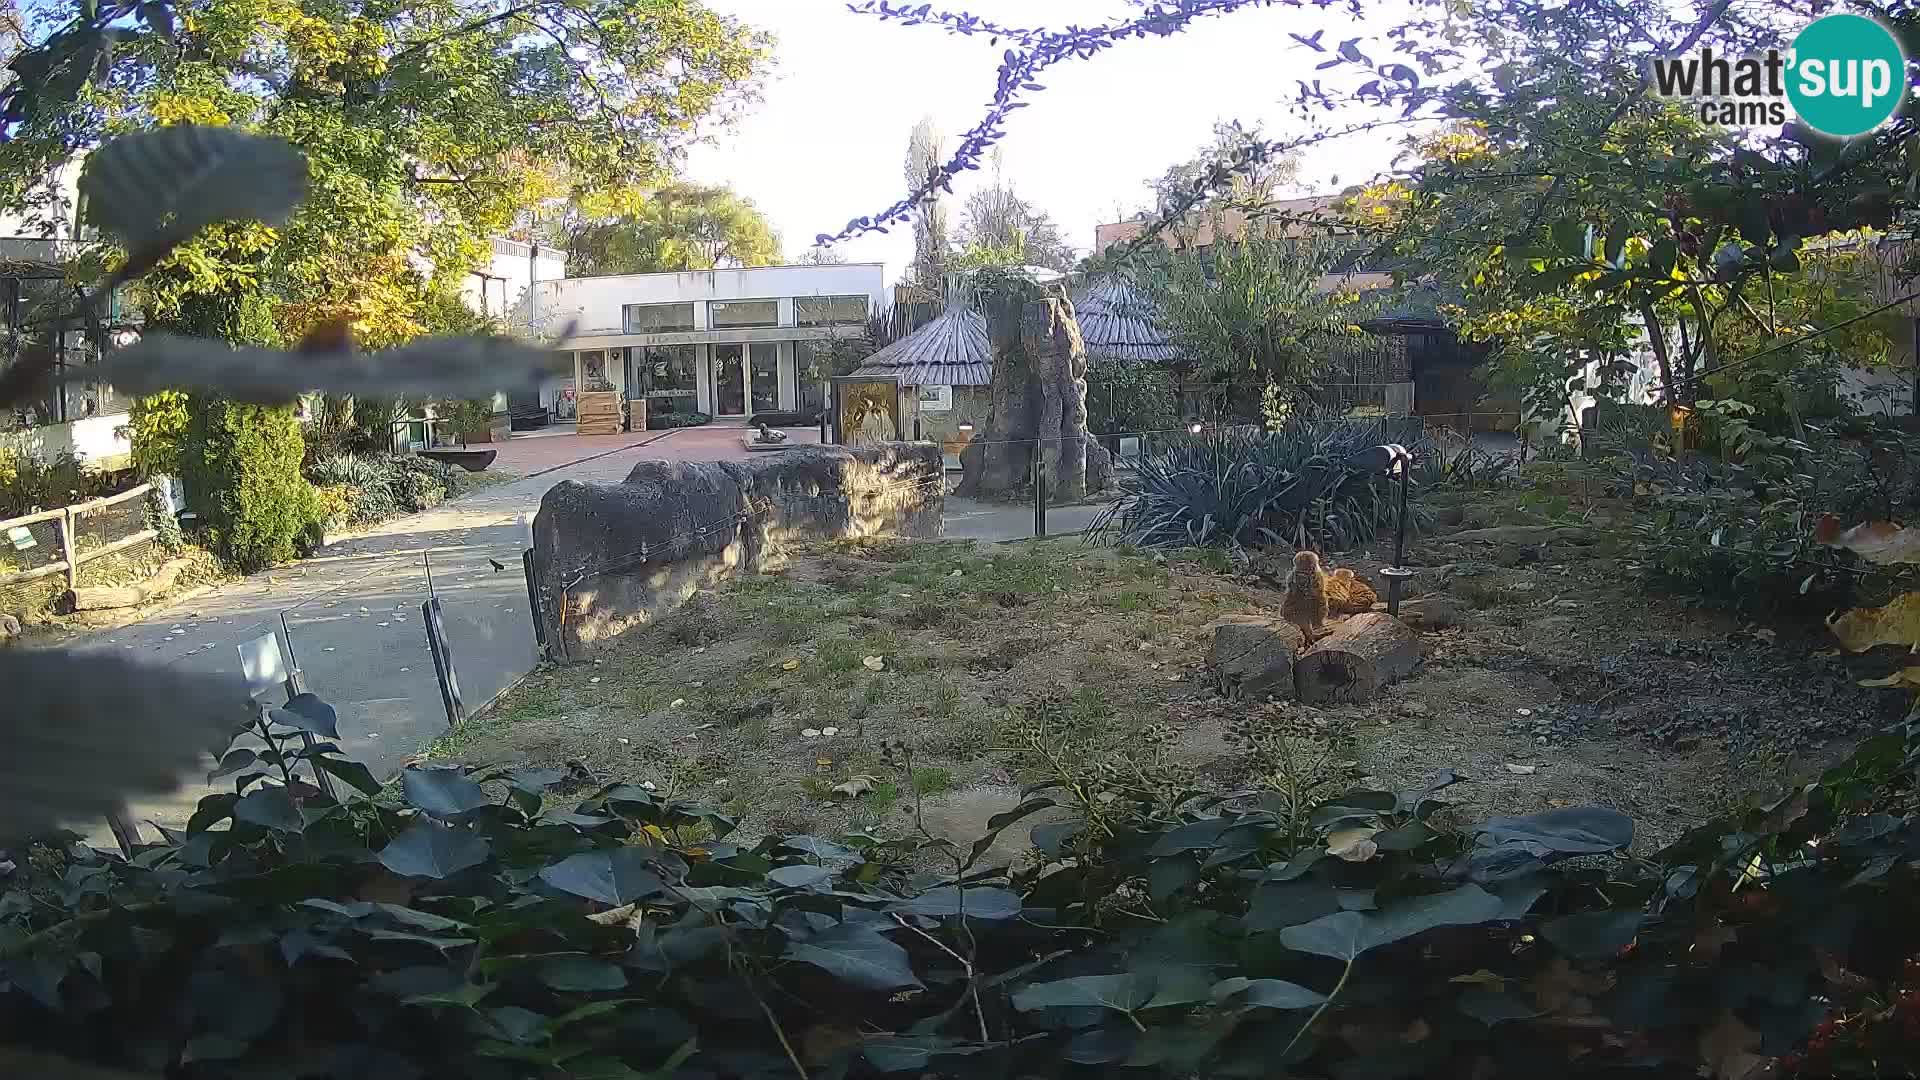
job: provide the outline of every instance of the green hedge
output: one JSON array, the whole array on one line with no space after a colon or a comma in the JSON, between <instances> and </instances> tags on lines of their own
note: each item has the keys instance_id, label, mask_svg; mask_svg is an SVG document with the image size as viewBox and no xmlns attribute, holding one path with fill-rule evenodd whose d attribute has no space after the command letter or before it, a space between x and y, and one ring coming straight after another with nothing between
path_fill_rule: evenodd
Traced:
<instances>
[{"instance_id":1,"label":"green hedge","mask_svg":"<svg viewBox=\"0 0 1920 1080\"><path fill-rule=\"evenodd\" d=\"M697 412L688 413L674 413L650 414L647 418L647 430L662 430L704 425L712 422L712 416Z\"/></svg>"},{"instance_id":2,"label":"green hedge","mask_svg":"<svg viewBox=\"0 0 1920 1080\"><path fill-rule=\"evenodd\" d=\"M217 771L233 789L204 797L188 825L122 861L65 841L32 847L0 883L0 1027L9 1041L157 1076L688 1077L1060 1076L1394 1078L1909 1076L1920 1066L1920 952L1909 729L1875 739L1820 780L1771 805L1711 822L1664 851L1628 857L1634 823L1610 808L1570 807L1458 826L1445 808L1453 773L1408 791L1352 790L1316 800L1295 785L1217 795L1184 787L1175 774L1064 761L1074 780L1031 790L975 843L955 844L905 824L892 835L734 837L731 818L628 783L593 784L574 768L407 768L393 791L337 752L334 710L308 695L257 724ZM984 858L1007 831L1031 836L1035 854L1008 872ZM337 779L344 802L293 780L309 764ZM912 759L891 745L874 768L912 776Z\"/></svg>"},{"instance_id":3,"label":"green hedge","mask_svg":"<svg viewBox=\"0 0 1920 1080\"><path fill-rule=\"evenodd\" d=\"M300 423L292 408L263 406L195 396L180 457L189 504L205 528L208 546L239 571L257 570L297 558L301 541L320 514L317 496L301 470L304 447Z\"/></svg>"}]
</instances>

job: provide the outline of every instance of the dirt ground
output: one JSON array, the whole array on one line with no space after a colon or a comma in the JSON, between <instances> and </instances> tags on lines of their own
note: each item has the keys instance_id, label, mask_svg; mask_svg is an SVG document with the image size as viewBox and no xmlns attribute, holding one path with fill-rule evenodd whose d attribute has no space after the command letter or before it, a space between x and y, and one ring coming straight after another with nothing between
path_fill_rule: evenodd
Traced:
<instances>
[{"instance_id":1,"label":"dirt ground","mask_svg":"<svg viewBox=\"0 0 1920 1080\"><path fill-rule=\"evenodd\" d=\"M1814 770L1902 709L1902 695L1861 689L1813 625L1760 627L1705 613L1643 590L1604 507L1545 542L1450 540L1451 531L1547 520L1500 496L1482 496L1439 506L1444 531L1412 545L1413 595L1445 594L1462 609L1460 626L1424 635L1424 666L1371 703L1319 708L1226 701L1206 668L1210 623L1226 614L1276 614L1281 594L1259 576L1218 556L1158 557L1080 542L873 544L808 552L781 573L740 580L568 667L545 667L430 753L475 764L565 765L724 805L749 833L909 829L919 820L934 834L969 841L1060 758L1148 756L1221 788L1243 785L1271 763L1253 745L1288 744L1332 793L1349 786L1408 787L1450 767L1466 781L1448 791L1463 820L1588 802L1620 808L1641 823L1636 848L1648 852L1702 819ZM1360 553L1331 560L1369 575L1384 596L1378 559Z\"/></svg>"}]
</instances>

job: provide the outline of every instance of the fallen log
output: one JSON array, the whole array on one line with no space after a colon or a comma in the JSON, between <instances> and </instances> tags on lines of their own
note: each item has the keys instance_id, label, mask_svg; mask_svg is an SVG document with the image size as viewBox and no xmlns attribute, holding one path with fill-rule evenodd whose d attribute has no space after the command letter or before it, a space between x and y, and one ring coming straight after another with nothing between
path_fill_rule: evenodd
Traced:
<instances>
[{"instance_id":1,"label":"fallen log","mask_svg":"<svg viewBox=\"0 0 1920 1080\"><path fill-rule=\"evenodd\" d=\"M1225 617L1208 626L1212 636L1210 659L1219 690L1230 699L1260 702L1272 697L1284 700L1292 696L1295 684L1294 664L1304 639L1298 628L1286 622L1242 615Z\"/></svg>"},{"instance_id":2,"label":"fallen log","mask_svg":"<svg viewBox=\"0 0 1920 1080\"><path fill-rule=\"evenodd\" d=\"M70 590L67 597L70 611L80 612L135 607L157 598L172 589L179 576L192 562L187 559L173 559L163 564L153 576L139 584L123 586L85 586Z\"/></svg>"},{"instance_id":3,"label":"fallen log","mask_svg":"<svg viewBox=\"0 0 1920 1080\"><path fill-rule=\"evenodd\" d=\"M1339 622L1328 636L1312 646L1294 663L1297 699L1308 704L1347 703L1368 701L1387 685L1409 674L1421 660L1421 649L1416 633L1388 614L1366 612Z\"/></svg>"},{"instance_id":4,"label":"fallen log","mask_svg":"<svg viewBox=\"0 0 1920 1080\"><path fill-rule=\"evenodd\" d=\"M1514 525L1465 530L1437 536L1436 539L1446 542L1472 542L1529 545L1562 541L1585 544L1593 542L1593 532L1583 526L1526 525Z\"/></svg>"}]
</instances>

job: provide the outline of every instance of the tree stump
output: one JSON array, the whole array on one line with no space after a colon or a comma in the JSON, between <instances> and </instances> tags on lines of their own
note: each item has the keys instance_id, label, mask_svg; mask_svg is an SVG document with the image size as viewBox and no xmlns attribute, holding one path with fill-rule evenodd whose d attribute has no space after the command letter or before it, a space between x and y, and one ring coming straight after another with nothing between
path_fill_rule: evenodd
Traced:
<instances>
[{"instance_id":1,"label":"tree stump","mask_svg":"<svg viewBox=\"0 0 1920 1080\"><path fill-rule=\"evenodd\" d=\"M1311 647L1295 664L1296 693L1300 701L1312 704L1349 703L1370 700L1380 689L1412 672L1422 658L1417 634L1396 619L1383 613L1358 614L1337 624L1331 634Z\"/></svg>"},{"instance_id":2,"label":"tree stump","mask_svg":"<svg viewBox=\"0 0 1920 1080\"><path fill-rule=\"evenodd\" d=\"M1260 702L1269 698L1290 699L1294 695L1296 658L1305 639L1298 628L1289 623L1252 616L1228 616L1212 624L1210 660L1219 690L1230 699Z\"/></svg>"}]
</instances>

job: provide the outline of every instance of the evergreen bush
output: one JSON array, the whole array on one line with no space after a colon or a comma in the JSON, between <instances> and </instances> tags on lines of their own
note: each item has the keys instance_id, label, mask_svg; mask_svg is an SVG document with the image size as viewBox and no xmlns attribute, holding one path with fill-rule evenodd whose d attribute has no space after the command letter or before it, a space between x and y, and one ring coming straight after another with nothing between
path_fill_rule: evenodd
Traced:
<instances>
[{"instance_id":1,"label":"evergreen bush","mask_svg":"<svg viewBox=\"0 0 1920 1080\"><path fill-rule=\"evenodd\" d=\"M296 558L300 540L319 517L318 499L301 470L304 448L299 421L291 408L262 406L208 397L196 398L180 458L190 506L206 528L209 546L223 559L242 571L257 570Z\"/></svg>"}]
</instances>

